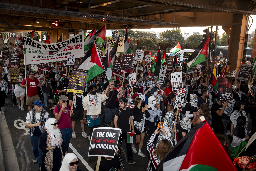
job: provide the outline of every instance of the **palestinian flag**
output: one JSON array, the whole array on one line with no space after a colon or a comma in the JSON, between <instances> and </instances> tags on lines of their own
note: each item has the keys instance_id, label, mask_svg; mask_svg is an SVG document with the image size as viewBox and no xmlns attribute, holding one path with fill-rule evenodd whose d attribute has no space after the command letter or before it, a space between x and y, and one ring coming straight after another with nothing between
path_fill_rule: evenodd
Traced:
<instances>
[{"instance_id":1,"label":"palestinian flag","mask_svg":"<svg viewBox=\"0 0 256 171\"><path fill-rule=\"evenodd\" d=\"M95 35L97 36L96 39L96 44L105 43L105 35L106 33L105 26L104 26L98 31L97 32Z\"/></svg>"},{"instance_id":2,"label":"palestinian flag","mask_svg":"<svg viewBox=\"0 0 256 171\"><path fill-rule=\"evenodd\" d=\"M127 143L136 143L136 134L135 133L127 132Z\"/></svg>"},{"instance_id":3,"label":"palestinian flag","mask_svg":"<svg viewBox=\"0 0 256 171\"><path fill-rule=\"evenodd\" d=\"M159 74L161 66L161 56L160 49L159 49L157 54L155 58L155 61L152 68L152 72L153 72L155 76L159 76L155 74L159 73L157 74Z\"/></svg>"},{"instance_id":4,"label":"palestinian flag","mask_svg":"<svg viewBox=\"0 0 256 171\"><path fill-rule=\"evenodd\" d=\"M242 139L238 137L234 136L233 135L233 139L231 144L230 157L233 159L239 157L238 154L244 149L246 148L244 148L247 144L247 143L244 137L243 139Z\"/></svg>"},{"instance_id":5,"label":"palestinian flag","mask_svg":"<svg viewBox=\"0 0 256 171\"><path fill-rule=\"evenodd\" d=\"M217 72L216 68L213 69L212 80L212 85L215 90L218 90L218 85L216 72Z\"/></svg>"},{"instance_id":6,"label":"palestinian flag","mask_svg":"<svg viewBox=\"0 0 256 171\"><path fill-rule=\"evenodd\" d=\"M127 27L126 29L126 33L124 43L124 54L131 54L131 50L128 36Z\"/></svg>"},{"instance_id":7,"label":"palestinian flag","mask_svg":"<svg viewBox=\"0 0 256 171\"><path fill-rule=\"evenodd\" d=\"M203 62L206 61L206 58L208 54L208 50L209 38L210 35L208 35L208 36L197 48L192 54L191 60L192 58L192 60L187 62L188 69L187 72L193 67L198 64Z\"/></svg>"},{"instance_id":8,"label":"palestinian flag","mask_svg":"<svg viewBox=\"0 0 256 171\"><path fill-rule=\"evenodd\" d=\"M95 43L93 43L92 47L88 50L81 64L78 69L80 69L88 71L87 76L86 82L88 82L92 80L95 77L104 72L103 65L102 67L101 59L100 57L97 49Z\"/></svg>"},{"instance_id":9,"label":"palestinian flag","mask_svg":"<svg viewBox=\"0 0 256 171\"><path fill-rule=\"evenodd\" d=\"M162 65L166 66L166 47L162 58Z\"/></svg>"},{"instance_id":10,"label":"palestinian flag","mask_svg":"<svg viewBox=\"0 0 256 171\"><path fill-rule=\"evenodd\" d=\"M228 155L222 145L219 141L209 125L205 120L197 125L182 139L178 143L167 155L161 162L156 170L159 171L215 171L235 171L236 169Z\"/></svg>"},{"instance_id":11,"label":"palestinian flag","mask_svg":"<svg viewBox=\"0 0 256 171\"><path fill-rule=\"evenodd\" d=\"M251 78L253 78L255 72L256 66L256 61L255 63L256 57L254 57L253 64L252 63L253 68L252 69Z\"/></svg>"},{"instance_id":12,"label":"palestinian flag","mask_svg":"<svg viewBox=\"0 0 256 171\"><path fill-rule=\"evenodd\" d=\"M224 78L225 76L226 71L227 67L227 62L226 65L223 67L221 76L220 77L220 78Z\"/></svg>"},{"instance_id":13,"label":"palestinian flag","mask_svg":"<svg viewBox=\"0 0 256 171\"><path fill-rule=\"evenodd\" d=\"M178 42L176 46L169 51L173 54L177 54L176 53L181 50L181 46L179 42Z\"/></svg>"},{"instance_id":14,"label":"palestinian flag","mask_svg":"<svg viewBox=\"0 0 256 171\"><path fill-rule=\"evenodd\" d=\"M94 36L95 34L96 29L95 28L85 37L84 44L84 51L87 51L89 48L90 50L90 48L92 45L96 36Z\"/></svg>"},{"instance_id":15,"label":"palestinian flag","mask_svg":"<svg viewBox=\"0 0 256 171\"><path fill-rule=\"evenodd\" d=\"M27 34L29 34L28 37L30 37L32 39L34 36L35 30L29 33Z\"/></svg>"}]
</instances>

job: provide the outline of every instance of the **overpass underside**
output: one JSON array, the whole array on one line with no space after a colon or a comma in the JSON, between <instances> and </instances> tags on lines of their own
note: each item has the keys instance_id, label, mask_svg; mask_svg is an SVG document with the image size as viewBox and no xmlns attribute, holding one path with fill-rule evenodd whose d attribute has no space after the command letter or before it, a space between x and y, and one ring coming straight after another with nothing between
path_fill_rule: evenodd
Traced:
<instances>
[{"instance_id":1,"label":"overpass underside","mask_svg":"<svg viewBox=\"0 0 256 171\"><path fill-rule=\"evenodd\" d=\"M244 48L245 39L248 29L248 16L251 14L256 14L256 5L254 0L165 0L46 0L1 0L0 5L0 32L16 32L36 30L37 31L46 31L50 32L51 38L51 42L56 42L62 33L64 39L69 38L69 33L70 29L74 29L75 33L84 30L92 30L95 26L99 28L106 24L107 29L123 29L128 25L129 28L138 29L161 28L180 27L211 26L221 26L226 32L230 36L228 58L231 63L230 70L239 69L242 60ZM55 28L52 22L59 21L59 26Z\"/></svg>"}]
</instances>

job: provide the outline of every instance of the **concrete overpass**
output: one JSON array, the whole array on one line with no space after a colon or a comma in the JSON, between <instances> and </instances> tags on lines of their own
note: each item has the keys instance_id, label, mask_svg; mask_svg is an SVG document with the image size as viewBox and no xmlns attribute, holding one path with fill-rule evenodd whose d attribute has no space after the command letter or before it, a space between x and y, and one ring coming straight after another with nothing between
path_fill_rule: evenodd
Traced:
<instances>
[{"instance_id":1,"label":"concrete overpass","mask_svg":"<svg viewBox=\"0 0 256 171\"><path fill-rule=\"evenodd\" d=\"M243 55L245 39L248 29L248 16L251 14L256 14L256 2L253 0L168 0L49 0L45 1L41 0L1 0L0 5L0 31L3 32L7 31L12 32L26 30L49 31L51 35L51 42L56 42L62 32L64 35L64 39L68 38L68 33L70 29L74 29L76 33L77 31L93 29L95 26L100 29L105 23L108 29L124 29L127 24L130 28L143 29L165 27L165 28L176 27L211 26L222 26L230 37L229 42L229 50L228 57L231 62L230 70L239 69ZM52 23L59 20L59 26L55 28Z\"/></svg>"}]
</instances>

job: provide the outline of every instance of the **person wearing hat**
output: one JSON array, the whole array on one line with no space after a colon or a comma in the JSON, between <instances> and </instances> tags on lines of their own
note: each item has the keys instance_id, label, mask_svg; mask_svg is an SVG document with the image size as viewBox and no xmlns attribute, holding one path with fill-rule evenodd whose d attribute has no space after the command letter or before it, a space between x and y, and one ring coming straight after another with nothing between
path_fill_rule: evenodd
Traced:
<instances>
[{"instance_id":1,"label":"person wearing hat","mask_svg":"<svg viewBox=\"0 0 256 171\"><path fill-rule=\"evenodd\" d=\"M29 77L28 77L22 81L23 82L19 85L22 87L27 88L27 95L26 104L28 107L29 112L32 108L33 101L40 100L40 98L38 94L38 90L37 86L39 85L42 90L42 88L41 84L35 76L35 73L32 71L29 72Z\"/></svg>"},{"instance_id":2,"label":"person wearing hat","mask_svg":"<svg viewBox=\"0 0 256 171\"><path fill-rule=\"evenodd\" d=\"M69 100L67 96L63 95L62 94L59 98L59 104L54 107L53 114L55 115L55 119L59 122L58 127L61 131L62 133L63 141L67 144L65 145L69 146L70 140L72 136L72 129L71 114L73 114L73 112L71 110L71 106L68 104Z\"/></svg>"},{"instance_id":3,"label":"person wearing hat","mask_svg":"<svg viewBox=\"0 0 256 171\"><path fill-rule=\"evenodd\" d=\"M37 100L33 103L34 107L31 111L30 110L27 114L26 121L26 128L30 128L30 136L32 147L33 152L34 156L33 162L35 163L38 161L39 168L41 167L42 163L42 153L39 147L40 138L41 134L45 131L44 129L46 121L49 119L49 113L45 110L43 108L44 105L41 100Z\"/></svg>"}]
</instances>

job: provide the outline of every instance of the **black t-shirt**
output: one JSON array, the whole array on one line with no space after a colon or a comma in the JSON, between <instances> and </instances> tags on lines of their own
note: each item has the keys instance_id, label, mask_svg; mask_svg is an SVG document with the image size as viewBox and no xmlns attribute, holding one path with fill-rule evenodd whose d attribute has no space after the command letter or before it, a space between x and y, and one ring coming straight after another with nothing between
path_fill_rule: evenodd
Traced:
<instances>
[{"instance_id":1,"label":"black t-shirt","mask_svg":"<svg viewBox=\"0 0 256 171\"><path fill-rule=\"evenodd\" d=\"M83 94L75 94L74 104L73 109L76 110L83 110L83 105L82 104L83 98ZM73 93L69 93L69 100L72 100L73 102Z\"/></svg>"},{"instance_id":2,"label":"black t-shirt","mask_svg":"<svg viewBox=\"0 0 256 171\"><path fill-rule=\"evenodd\" d=\"M141 122L142 118L143 118L143 114L142 109L139 109L136 105L133 110L134 121Z\"/></svg>"},{"instance_id":3,"label":"black t-shirt","mask_svg":"<svg viewBox=\"0 0 256 171\"><path fill-rule=\"evenodd\" d=\"M217 110L221 110L223 106L218 104L219 103L214 103L212 106L211 110L212 120L212 126L214 129L216 134L217 133L223 133L224 129L224 127L222 121L222 116L219 116L216 112Z\"/></svg>"},{"instance_id":4,"label":"black t-shirt","mask_svg":"<svg viewBox=\"0 0 256 171\"><path fill-rule=\"evenodd\" d=\"M42 85L43 93L50 93L51 88L50 87L51 83L51 79L47 79L46 78L45 83L43 87Z\"/></svg>"},{"instance_id":5,"label":"black t-shirt","mask_svg":"<svg viewBox=\"0 0 256 171\"><path fill-rule=\"evenodd\" d=\"M120 108L117 109L119 110L116 110L115 116L118 116L118 122L117 120L118 126L118 128L123 129L121 130L126 131L130 130L129 119L131 115L132 117L132 110L130 108L126 108L126 110L124 110Z\"/></svg>"},{"instance_id":6,"label":"black t-shirt","mask_svg":"<svg viewBox=\"0 0 256 171\"><path fill-rule=\"evenodd\" d=\"M105 108L109 108L112 109L116 108L116 99L118 94L117 90L114 90L109 92L109 97L106 101L106 105Z\"/></svg>"},{"instance_id":7,"label":"black t-shirt","mask_svg":"<svg viewBox=\"0 0 256 171\"><path fill-rule=\"evenodd\" d=\"M102 157L99 168L99 171L118 171L118 170L120 167L119 157L115 156L112 160L108 160Z\"/></svg>"}]
</instances>

